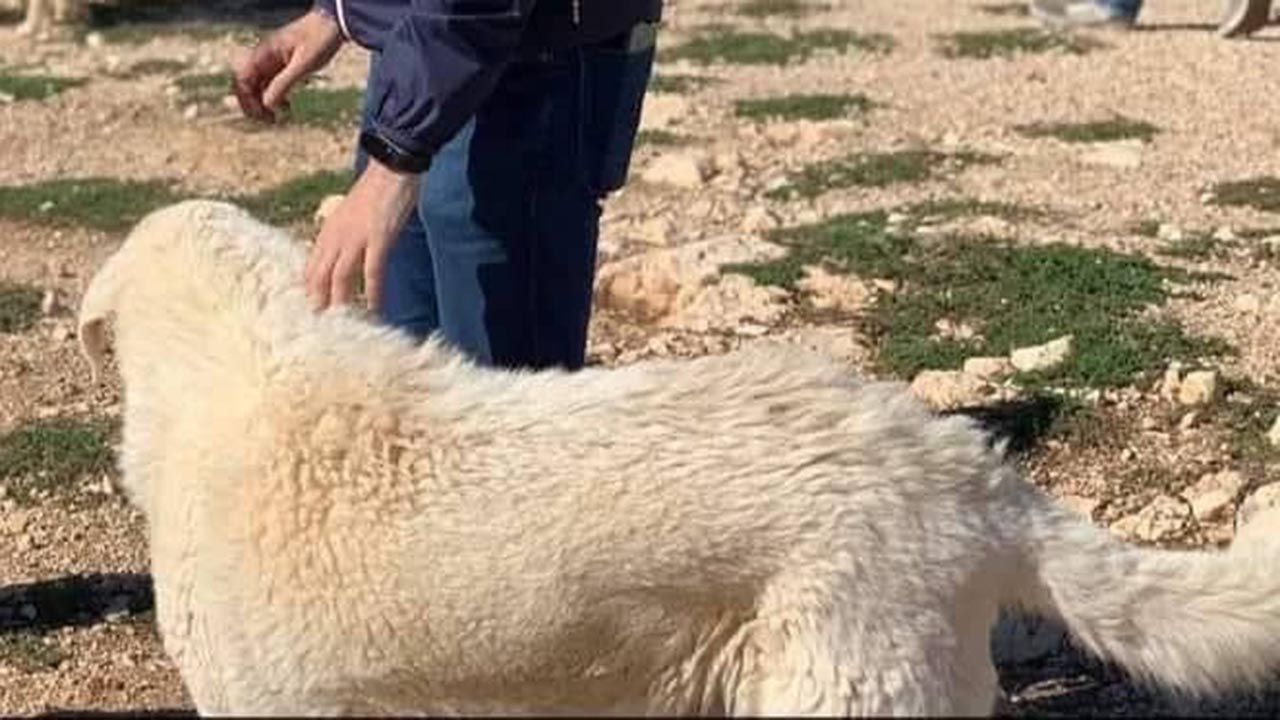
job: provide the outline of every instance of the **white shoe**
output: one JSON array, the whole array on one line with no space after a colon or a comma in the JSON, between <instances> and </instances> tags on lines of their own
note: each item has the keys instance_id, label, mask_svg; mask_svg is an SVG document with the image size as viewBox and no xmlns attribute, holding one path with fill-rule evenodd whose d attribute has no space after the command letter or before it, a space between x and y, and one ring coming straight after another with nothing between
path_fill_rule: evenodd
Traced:
<instances>
[{"instance_id":1,"label":"white shoe","mask_svg":"<svg viewBox=\"0 0 1280 720\"><path fill-rule=\"evenodd\" d=\"M1052 28L1113 26L1127 28L1135 23L1135 17L1114 10L1092 0L1030 0L1030 14Z\"/></svg>"}]
</instances>

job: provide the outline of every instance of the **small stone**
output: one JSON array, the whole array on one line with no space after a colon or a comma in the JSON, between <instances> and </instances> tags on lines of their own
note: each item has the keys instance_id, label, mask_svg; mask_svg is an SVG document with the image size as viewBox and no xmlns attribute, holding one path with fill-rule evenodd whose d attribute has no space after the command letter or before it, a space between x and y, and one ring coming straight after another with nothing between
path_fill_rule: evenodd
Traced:
<instances>
[{"instance_id":1,"label":"small stone","mask_svg":"<svg viewBox=\"0 0 1280 720\"><path fill-rule=\"evenodd\" d=\"M919 373L913 380L910 386L910 391L925 404L937 410L949 410L962 407L979 406L990 402L996 390L990 383L961 371L927 370Z\"/></svg>"},{"instance_id":2,"label":"small stone","mask_svg":"<svg viewBox=\"0 0 1280 720\"><path fill-rule=\"evenodd\" d=\"M43 213L47 213L53 210L56 206L53 201L43 201L38 208L39 212Z\"/></svg>"},{"instance_id":3,"label":"small stone","mask_svg":"<svg viewBox=\"0 0 1280 720\"><path fill-rule=\"evenodd\" d=\"M1174 539L1183 533L1191 517L1186 505L1177 499L1162 494L1137 513L1120 519L1111 525L1110 530L1116 535L1145 542L1156 542Z\"/></svg>"},{"instance_id":4,"label":"small stone","mask_svg":"<svg viewBox=\"0 0 1280 720\"><path fill-rule=\"evenodd\" d=\"M805 277L797 284L800 289L808 293L810 303L818 310L835 310L847 313L856 313L864 310L870 301L872 293L860 279L846 275L832 273L820 266L810 266L805 268Z\"/></svg>"},{"instance_id":5,"label":"small stone","mask_svg":"<svg viewBox=\"0 0 1280 720\"><path fill-rule=\"evenodd\" d=\"M872 287L878 291L887 294L894 294L898 289L898 283L891 279L875 278L871 280Z\"/></svg>"},{"instance_id":6,"label":"small stone","mask_svg":"<svg viewBox=\"0 0 1280 720\"><path fill-rule=\"evenodd\" d=\"M1122 141L1102 143L1095 143L1092 148L1083 153L1081 160L1086 164L1102 166L1125 170L1138 169L1143 164L1144 146L1141 141Z\"/></svg>"},{"instance_id":7,"label":"small stone","mask_svg":"<svg viewBox=\"0 0 1280 720\"><path fill-rule=\"evenodd\" d=\"M1215 240L1226 243L1230 243L1238 240L1238 236L1234 230L1228 226L1221 226L1215 230L1213 237Z\"/></svg>"},{"instance_id":8,"label":"small stone","mask_svg":"<svg viewBox=\"0 0 1280 720\"><path fill-rule=\"evenodd\" d=\"M1178 242L1184 240L1186 236L1184 231L1180 226L1170 223L1163 223L1158 227L1157 237L1161 240L1172 242Z\"/></svg>"},{"instance_id":9,"label":"small stone","mask_svg":"<svg viewBox=\"0 0 1280 720\"><path fill-rule=\"evenodd\" d=\"M45 291L41 303L41 313L45 316L49 316L53 315L61 310L56 291L50 289Z\"/></svg>"},{"instance_id":10,"label":"small stone","mask_svg":"<svg viewBox=\"0 0 1280 720\"><path fill-rule=\"evenodd\" d=\"M888 215L886 219L887 224L892 225L901 225L907 222L911 218L907 215L899 212L893 212Z\"/></svg>"},{"instance_id":11,"label":"small stone","mask_svg":"<svg viewBox=\"0 0 1280 720\"><path fill-rule=\"evenodd\" d=\"M185 108L183 112L183 118L188 121L194 121L200 116L200 109L198 103L192 103Z\"/></svg>"},{"instance_id":12,"label":"small stone","mask_svg":"<svg viewBox=\"0 0 1280 720\"><path fill-rule=\"evenodd\" d=\"M1196 518L1202 522L1219 521L1229 519L1228 513L1236 499L1247 483L1246 478L1238 472L1231 470L1226 470L1222 472L1207 474L1183 494L1191 504Z\"/></svg>"},{"instance_id":13,"label":"small stone","mask_svg":"<svg viewBox=\"0 0 1280 720\"><path fill-rule=\"evenodd\" d=\"M1181 417L1178 424L1179 430L1184 432L1194 428L1200 418L1199 412L1195 411L1191 411Z\"/></svg>"},{"instance_id":14,"label":"small stone","mask_svg":"<svg viewBox=\"0 0 1280 720\"><path fill-rule=\"evenodd\" d=\"M1244 314L1255 315L1261 312L1262 308L1262 301L1255 295L1246 293L1236 297L1233 303L1236 310Z\"/></svg>"},{"instance_id":15,"label":"small stone","mask_svg":"<svg viewBox=\"0 0 1280 720\"><path fill-rule=\"evenodd\" d=\"M1093 513L1101 503L1098 499L1079 495L1065 495L1058 498L1058 501L1066 508L1088 519L1092 519Z\"/></svg>"},{"instance_id":16,"label":"small stone","mask_svg":"<svg viewBox=\"0 0 1280 720\"><path fill-rule=\"evenodd\" d=\"M1031 372L1051 369L1063 363L1071 353L1074 340L1073 336L1068 335L1054 340L1042 345L1016 349L1010 354L1010 359L1015 368L1022 372Z\"/></svg>"},{"instance_id":17,"label":"small stone","mask_svg":"<svg viewBox=\"0 0 1280 720\"><path fill-rule=\"evenodd\" d=\"M1280 448L1280 416L1278 416L1266 436L1269 442L1275 447Z\"/></svg>"},{"instance_id":18,"label":"small stone","mask_svg":"<svg viewBox=\"0 0 1280 720\"><path fill-rule=\"evenodd\" d=\"M53 327L50 334L52 341L60 343L70 341L74 336L74 332L69 325L60 324Z\"/></svg>"},{"instance_id":19,"label":"small stone","mask_svg":"<svg viewBox=\"0 0 1280 720\"><path fill-rule=\"evenodd\" d=\"M1199 406L1211 404L1216 398L1219 390L1218 373L1211 370L1209 371L1197 371L1189 373L1182 380L1178 389L1178 400L1180 404L1188 406Z\"/></svg>"},{"instance_id":20,"label":"small stone","mask_svg":"<svg viewBox=\"0 0 1280 720\"><path fill-rule=\"evenodd\" d=\"M709 163L705 156L694 153L669 153L659 157L641 173L641 179L646 183L690 189L702 186L710 174Z\"/></svg>"},{"instance_id":21,"label":"small stone","mask_svg":"<svg viewBox=\"0 0 1280 720\"><path fill-rule=\"evenodd\" d=\"M976 337L977 333L969 324L962 321L958 323L948 318L942 318L935 322L935 330L940 338L951 340L968 340Z\"/></svg>"},{"instance_id":22,"label":"small stone","mask_svg":"<svg viewBox=\"0 0 1280 720\"><path fill-rule=\"evenodd\" d=\"M1002 357L976 357L965 360L963 367L963 372L981 379L989 381L999 380L1013 374L1016 369L1008 358Z\"/></svg>"},{"instance_id":23,"label":"small stone","mask_svg":"<svg viewBox=\"0 0 1280 720\"><path fill-rule=\"evenodd\" d=\"M0 105L5 105L14 103L16 100L16 96L7 92L0 92Z\"/></svg>"},{"instance_id":24,"label":"small stone","mask_svg":"<svg viewBox=\"0 0 1280 720\"><path fill-rule=\"evenodd\" d=\"M85 45L90 48L97 49L103 47L105 43L105 39L102 33L94 31L87 34L84 38Z\"/></svg>"}]
</instances>

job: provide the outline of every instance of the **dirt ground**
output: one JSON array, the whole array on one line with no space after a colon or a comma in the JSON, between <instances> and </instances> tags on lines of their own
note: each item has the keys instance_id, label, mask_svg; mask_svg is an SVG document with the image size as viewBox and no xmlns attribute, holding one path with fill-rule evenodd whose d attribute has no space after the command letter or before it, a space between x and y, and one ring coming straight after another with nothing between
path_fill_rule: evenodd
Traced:
<instances>
[{"instance_id":1,"label":"dirt ground","mask_svg":"<svg viewBox=\"0 0 1280 720\"><path fill-rule=\"evenodd\" d=\"M1248 41L1222 41L1212 34L1218 4L1194 0L1153 1L1136 32L1097 32L1098 49L1083 55L1057 51L988 59L949 58L938 49L946 33L1032 27L1012 6L969 0L833 1L808 15L753 18L726 11L745 0L670 0L661 43L672 48L714 24L778 33L837 28L889 35L896 45L890 53L827 53L781 67L660 60L658 74L713 77L687 93L653 93L643 127L684 136L687 144L645 143L635 154L630 185L608 201L601 242L601 286L591 340L592 362L616 366L648 357L713 353L771 338L806 344L848 362L852 372L877 373L875 342L849 314L801 313L794 298L715 271L715 265L772 257L768 232L852 212L898 207L931 198L961 197L1046 208L1052 215L1011 219L980 217L971 222L1029 246L1057 243L1138 253L1165 265L1224 276L1194 285L1164 310L1189 332L1226 339L1236 352L1209 362L1222 383L1240 390L1205 408L1179 404L1150 383L1100 390L1087 398L1098 410L1092 422L1043 439L1019 457L1031 480L1129 540L1187 547L1213 547L1231 539L1235 506L1256 489L1280 479L1273 451L1244 451L1233 409L1273 401L1280 389L1280 253L1265 250L1280 219L1266 211L1215 204L1207 193L1216 184L1280 173L1271 88L1280 56L1280 27L1267 28ZM195 37L162 29L142 43L99 42L92 37L19 38L12 24L0 24L0 66L87 78L89 82L42 101L0 99L0 187L82 177L175 181L188 194L221 195L259 191L311 171L346 167L354 141L351 128L249 128L220 102L191 112L171 87L180 75L222 71L245 39L231 34ZM66 710L133 712L187 709L188 699L151 626L144 523L113 487L111 471L79 477L72 492L28 503L0 493L0 715ZM30 329L0 336L0 436L38 418L118 418L120 395L114 379L95 387L77 353L72 318L82 287L122 234L0 216L0 278L52 291L54 302ZM1020 715L1275 714L1280 710L1276 693L1196 703L1137 687L1116 670L1052 642L1033 658L1002 663L1003 712ZM997 154L1003 161L920 182L837 190L790 203L767 199L767 191L804 164L845 154L923 148ZM865 93L876 105L864 118L754 122L735 116L735 102L799 92ZM1018 133L1019 124L1107 119L1117 115L1146 121L1160 130L1146 142L1076 144ZM1160 510L1224 471L1235 474L1225 506L1211 519L1169 520ZM351 47L323 75L327 87L360 86L367 57ZM1223 251L1175 258L1157 252L1182 236L1226 238ZM842 288L855 316L875 296L871 277ZM183 68L134 78L119 71L149 60L179 61ZM690 163L700 175L691 183L677 176ZM1274 404L1249 410L1274 418Z\"/></svg>"}]
</instances>

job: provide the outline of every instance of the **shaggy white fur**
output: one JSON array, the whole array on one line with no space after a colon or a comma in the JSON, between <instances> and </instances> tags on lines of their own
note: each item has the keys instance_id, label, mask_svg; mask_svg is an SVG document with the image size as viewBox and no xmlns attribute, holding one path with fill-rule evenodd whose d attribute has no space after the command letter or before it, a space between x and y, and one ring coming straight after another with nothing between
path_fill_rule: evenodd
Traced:
<instances>
[{"instance_id":1,"label":"shaggy white fur","mask_svg":"<svg viewBox=\"0 0 1280 720\"><path fill-rule=\"evenodd\" d=\"M778 346L689 362L648 362L617 370L527 374L481 369L434 342L420 346L343 308L312 314L299 284L305 253L284 235L226 204L191 201L146 218L94 279L80 309L86 356L100 369L107 343L102 320L115 313L117 353L126 392L122 464L127 491L148 516L159 625L201 713L686 713L867 715L986 714L997 689L987 638L1000 605L1058 616L1085 647L1143 677L1192 692L1263 682L1280 663L1280 545L1262 536L1222 553L1176 553L1131 548L1056 506L1006 467L968 420L932 416L898 384L860 383L826 359Z\"/></svg>"}]
</instances>

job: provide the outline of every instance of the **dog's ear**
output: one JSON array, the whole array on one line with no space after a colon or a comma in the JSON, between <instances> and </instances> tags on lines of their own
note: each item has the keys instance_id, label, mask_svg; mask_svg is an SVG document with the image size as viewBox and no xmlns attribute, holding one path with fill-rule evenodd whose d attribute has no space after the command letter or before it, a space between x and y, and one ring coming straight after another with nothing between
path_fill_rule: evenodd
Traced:
<instances>
[{"instance_id":1,"label":"dog's ear","mask_svg":"<svg viewBox=\"0 0 1280 720\"><path fill-rule=\"evenodd\" d=\"M91 280L81 302L78 318L78 336L81 353L89 363L93 382L98 383L101 379L107 347L105 322L114 309L120 286L119 254L111 257L101 268Z\"/></svg>"}]
</instances>

